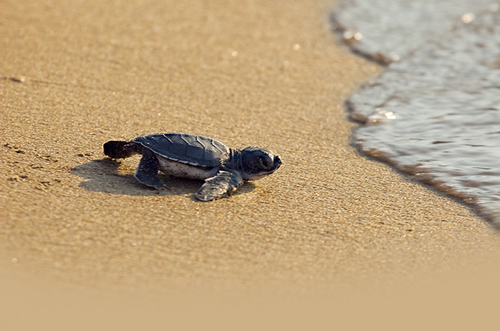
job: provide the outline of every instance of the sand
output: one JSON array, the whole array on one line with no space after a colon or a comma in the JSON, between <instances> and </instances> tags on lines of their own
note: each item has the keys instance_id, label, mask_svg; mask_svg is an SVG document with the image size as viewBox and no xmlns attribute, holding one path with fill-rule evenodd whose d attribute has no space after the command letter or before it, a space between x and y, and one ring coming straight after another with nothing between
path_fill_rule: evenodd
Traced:
<instances>
[{"instance_id":1,"label":"sand","mask_svg":"<svg viewBox=\"0 0 500 331\"><path fill-rule=\"evenodd\" d=\"M351 145L350 136L355 124L347 121L343 101L363 82L381 72L381 67L355 55L337 43L327 21L333 1L150 1L44 1L29 2L7 1L2 8L0 82L1 137L0 172L1 203L0 242L2 276L25 288L28 284L97 293L136 293L171 298L209 291L215 295L266 295L331 294L378 287L395 282L408 284L426 278L444 282L500 262L500 243L497 232L465 207L402 176L385 165L360 156ZM132 176L138 156L117 163L104 157L101 144L111 139L126 139L151 132L185 132L213 137L233 147L263 146L281 155L284 164L273 176L245 185L233 197L209 203L196 202L192 197L201 182L165 178L170 188L157 192L142 187Z\"/></svg>"}]
</instances>

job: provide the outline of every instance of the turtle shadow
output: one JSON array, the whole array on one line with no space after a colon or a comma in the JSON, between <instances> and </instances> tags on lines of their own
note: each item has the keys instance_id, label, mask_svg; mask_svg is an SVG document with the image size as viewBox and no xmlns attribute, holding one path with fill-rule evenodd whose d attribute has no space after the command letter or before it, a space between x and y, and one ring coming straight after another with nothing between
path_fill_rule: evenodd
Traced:
<instances>
[{"instance_id":1,"label":"turtle shadow","mask_svg":"<svg viewBox=\"0 0 500 331\"><path fill-rule=\"evenodd\" d=\"M148 187L138 182L133 175L133 171L129 174L123 174L118 171L120 167L123 163L109 158L102 159L94 160L77 166L71 169L72 173L87 180L80 183L79 186L89 191L106 193L119 195L142 196L161 196L184 195L189 195L193 201L198 201L194 195L199 189L204 181L191 179L177 178L165 175L160 172L159 177L161 181L165 184L165 188L158 190ZM237 190L233 195L251 192L255 187L254 183L247 182Z\"/></svg>"}]
</instances>

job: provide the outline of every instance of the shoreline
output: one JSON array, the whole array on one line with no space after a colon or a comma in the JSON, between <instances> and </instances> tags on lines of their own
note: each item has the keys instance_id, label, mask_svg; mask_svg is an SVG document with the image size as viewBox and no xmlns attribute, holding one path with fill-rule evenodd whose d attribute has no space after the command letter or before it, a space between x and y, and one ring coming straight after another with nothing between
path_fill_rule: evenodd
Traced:
<instances>
[{"instance_id":1,"label":"shoreline","mask_svg":"<svg viewBox=\"0 0 500 331\"><path fill-rule=\"evenodd\" d=\"M348 37L357 32L361 42L350 39L349 46L356 52L386 64L387 68L383 73L358 89L347 101L350 118L364 124L354 132L354 142L363 153L390 165L417 180L463 202L498 230L500 212L496 197L500 192L500 183L497 176L496 147L494 141L496 119L494 109L499 100L495 92L497 67L488 62L496 53L495 34L500 35L500 30L494 30L499 20L498 5L468 1L450 9L450 2L434 3L429 7L422 2L416 3L413 10L408 12L396 1L384 7L361 1L354 3L344 2L335 9L331 19L337 31ZM413 26L411 17L422 17L429 12L428 25ZM408 16L386 21L382 17L390 17L396 11ZM453 36L452 42L442 42L444 35ZM387 22L381 26L375 17ZM406 36L411 28L416 34ZM429 31L440 31L430 35ZM391 56L398 60L393 62Z\"/></svg>"},{"instance_id":2,"label":"shoreline","mask_svg":"<svg viewBox=\"0 0 500 331\"><path fill-rule=\"evenodd\" d=\"M71 7L53 6L51 2L6 5L5 23L0 27L3 43L1 75L0 103L4 117L0 182L4 220L0 226L0 245L5 272L70 287L143 293L182 294L193 289L213 288L216 293L241 293L265 291L280 293L342 292L346 289L381 286L385 283L402 282L471 268L478 269L500 262L500 242L496 232L464 206L408 180L385 165L361 157L349 143L354 124L347 121L344 102L359 85L380 72L380 68L335 43L336 36L327 27L331 1L272 2L248 1L237 4L218 1L202 7L158 1L109 4L93 1ZM171 180L170 189L158 193L143 189L132 177L138 158L127 159L116 165L102 159L102 144L110 139L129 138L147 133L179 131L209 136L235 147L254 145L269 148L281 156L284 164L273 176L243 187L240 194L208 204L197 203L190 199L200 182Z\"/></svg>"}]
</instances>

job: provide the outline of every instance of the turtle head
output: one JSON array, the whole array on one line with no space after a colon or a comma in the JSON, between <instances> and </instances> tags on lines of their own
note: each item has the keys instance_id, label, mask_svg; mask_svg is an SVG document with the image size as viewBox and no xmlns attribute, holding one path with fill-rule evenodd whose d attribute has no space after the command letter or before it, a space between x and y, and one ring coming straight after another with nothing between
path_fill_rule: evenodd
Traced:
<instances>
[{"instance_id":1,"label":"turtle head","mask_svg":"<svg viewBox=\"0 0 500 331\"><path fill-rule=\"evenodd\" d=\"M266 149L254 147L247 147L241 151L241 164L242 176L244 180L256 180L271 174L281 166L282 162L279 156L274 154L270 151Z\"/></svg>"}]
</instances>

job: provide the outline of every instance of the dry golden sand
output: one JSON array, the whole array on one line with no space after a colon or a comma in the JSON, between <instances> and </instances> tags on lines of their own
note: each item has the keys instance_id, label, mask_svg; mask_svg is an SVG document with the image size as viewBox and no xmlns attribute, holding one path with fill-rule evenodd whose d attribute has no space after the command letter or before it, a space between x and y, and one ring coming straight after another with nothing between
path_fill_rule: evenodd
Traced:
<instances>
[{"instance_id":1,"label":"dry golden sand","mask_svg":"<svg viewBox=\"0 0 500 331\"><path fill-rule=\"evenodd\" d=\"M96 292L151 293L164 297L202 292L233 294L347 293L351 290L373 288L396 281L409 284L423 277L437 279L495 265L500 261L500 242L497 233L465 207L402 177L383 164L364 159L350 145L350 133L355 125L346 121L343 101L362 82L380 72L380 67L356 56L337 44L328 26L328 11L335 3L327 0L304 1L88 1L8 1L3 2L0 29L0 86L1 131L0 176L1 202L0 243L3 277L13 279L23 288L29 284L54 284ZM285 164L272 176L245 186L231 198L208 203L195 202L191 197L200 185L199 181L171 180L169 189L157 193L136 183L132 175L138 156L119 163L104 158L101 145L109 139L130 138L147 133L176 131L207 135L235 147L264 146L280 154Z\"/></svg>"}]
</instances>

